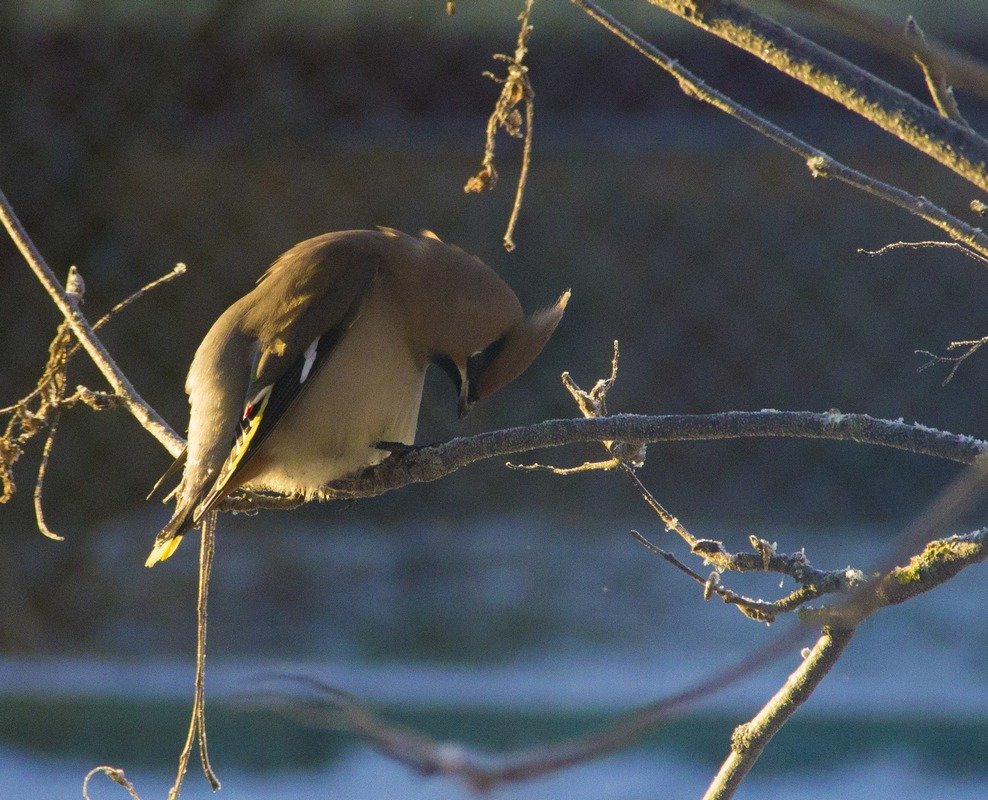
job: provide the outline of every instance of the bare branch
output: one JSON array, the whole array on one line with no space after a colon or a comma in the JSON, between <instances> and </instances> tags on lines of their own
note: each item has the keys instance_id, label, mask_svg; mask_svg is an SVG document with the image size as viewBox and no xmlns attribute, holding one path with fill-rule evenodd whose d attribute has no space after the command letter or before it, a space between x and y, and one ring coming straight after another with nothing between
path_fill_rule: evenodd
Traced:
<instances>
[{"instance_id":1,"label":"bare branch","mask_svg":"<svg viewBox=\"0 0 988 800\"><path fill-rule=\"evenodd\" d=\"M930 95L939 113L963 126L971 128L961 114L950 85L947 80L944 67L936 52L931 49L924 33L911 14L907 19L905 31L906 37L914 49L913 57L920 66Z\"/></svg>"},{"instance_id":2,"label":"bare branch","mask_svg":"<svg viewBox=\"0 0 988 800\"><path fill-rule=\"evenodd\" d=\"M800 665L789 677L784 685L750 722L737 726L731 738L731 751L704 796L703 800L726 800L732 796L757 760L768 743L794 712L812 693L823 678L832 668L852 638L855 629L825 628L815 645Z\"/></svg>"},{"instance_id":3,"label":"bare branch","mask_svg":"<svg viewBox=\"0 0 988 800\"><path fill-rule=\"evenodd\" d=\"M742 438L793 437L872 444L969 464L988 451L988 442L898 420L883 420L866 415L833 411L824 413L765 410L756 412L728 412L704 415L616 415L594 419L552 420L460 438L395 455L353 477L341 479L326 486L322 499L331 500L371 497L410 484L437 480L477 461L550 447L589 442L620 441L636 447L651 443L675 441L707 441ZM264 495L255 495L246 511L269 508ZM295 506L297 499L276 497L270 507Z\"/></svg>"},{"instance_id":4,"label":"bare branch","mask_svg":"<svg viewBox=\"0 0 988 800\"><path fill-rule=\"evenodd\" d=\"M709 540L698 540L692 551L716 568L706 579L683 563L672 554L656 546L640 533L634 530L630 533L650 551L661 557L704 587L704 601L716 594L726 603L736 606L741 613L754 620L770 624L781 614L792 612L804 604L826 593L844 593L863 584L866 578L859 570L848 568L829 571L817 570L811 566L802 551L789 555L776 554L774 547L764 540L751 537L753 544L761 552L732 554L726 552L720 543ZM757 600L741 595L720 583L720 573L728 570L740 572L767 571L787 575L801 584L799 588L776 601Z\"/></svg>"},{"instance_id":5,"label":"bare branch","mask_svg":"<svg viewBox=\"0 0 988 800\"><path fill-rule=\"evenodd\" d=\"M707 84L676 61L640 37L590 0L570 0L602 26L676 79L684 93L737 119L768 138L803 158L813 177L832 178L899 207L947 233L951 237L988 258L988 238L981 229L970 225L924 197L914 195L847 166L760 116ZM986 143L986 158L988 158L988 143ZM935 120L941 119L930 111Z\"/></svg>"},{"instance_id":6,"label":"bare branch","mask_svg":"<svg viewBox=\"0 0 988 800\"><path fill-rule=\"evenodd\" d=\"M648 0L653 4L750 53L784 73L837 102L939 162L981 189L988 192L988 141L970 129L944 117L906 93L821 46L749 8L728 0Z\"/></svg>"},{"instance_id":7,"label":"bare branch","mask_svg":"<svg viewBox=\"0 0 988 800\"><path fill-rule=\"evenodd\" d=\"M507 784L532 779L612 753L642 734L667 722L697 701L729 687L788 652L804 637L805 633L798 625L747 657L692 686L623 715L617 722L589 735L554 744L542 745L502 755L476 751L458 743L439 743L419 731L390 724L376 715L350 694L311 678L294 675L277 676L304 686L316 693L315 699L300 705L297 699L271 693L256 698L267 706L318 728L354 731L384 754L425 775L442 775L459 778L476 791L488 791Z\"/></svg>"},{"instance_id":8,"label":"bare branch","mask_svg":"<svg viewBox=\"0 0 988 800\"><path fill-rule=\"evenodd\" d=\"M724 549L721 542L708 539L698 541L691 551L720 570L742 573L753 572L771 572L787 576L804 586L815 586L823 593L846 592L864 583L864 576L860 570L849 568L823 571L812 567L803 551L783 555L776 551L776 545L753 535L749 537L754 552L730 553Z\"/></svg>"},{"instance_id":9,"label":"bare branch","mask_svg":"<svg viewBox=\"0 0 988 800\"><path fill-rule=\"evenodd\" d=\"M123 300L118 303L105 314L92 326L94 332L101 328L120 312L155 288L185 274L186 270L185 264L179 262L173 269L142 287ZM46 387L52 376L48 373L47 377L43 376L36 387L27 395L19 400L16 404L0 409L0 414L8 413L36 398ZM81 344L76 339L65 355L65 362L70 361L82 348ZM74 276L81 281L81 277L75 267L70 267L68 283ZM92 393L87 397L82 396L78 390L76 394L77 399L88 404L88 400ZM74 294L67 288L67 294ZM80 386L80 390L89 391Z\"/></svg>"},{"instance_id":10,"label":"bare branch","mask_svg":"<svg viewBox=\"0 0 988 800\"><path fill-rule=\"evenodd\" d=\"M12 469L23 453L24 445L34 436L47 430L35 484L33 500L38 529L45 537L60 541L64 538L52 530L45 519L43 504L43 488L51 453L63 411L81 402L98 412L125 402L123 396L92 391L80 385L73 394L67 394L67 368L72 356L81 349L66 320L59 325L49 348L49 355L35 388L11 406L0 410L0 415L10 414L0 438L0 503L8 501L16 489ZM178 265L174 270L149 284L117 305L93 326L94 331L104 324L115 314L155 287L183 273L185 265ZM84 301L85 283L74 265L69 271L66 283L66 295L80 307Z\"/></svg>"},{"instance_id":11,"label":"bare branch","mask_svg":"<svg viewBox=\"0 0 988 800\"><path fill-rule=\"evenodd\" d=\"M117 394L124 398L130 412L174 457L184 448L184 440L174 432L164 419L141 397L105 348L80 310L77 303L66 292L24 229L4 193L0 190L0 219L28 264L65 318L70 328Z\"/></svg>"},{"instance_id":12,"label":"bare branch","mask_svg":"<svg viewBox=\"0 0 988 800\"><path fill-rule=\"evenodd\" d=\"M611 753L647 730L656 728L698 700L728 687L789 651L805 632L796 626L746 658L700 683L629 713L617 723L588 736L498 756L471 750L457 743L439 743L417 731L388 724L343 690L303 676L279 675L316 691L317 699L300 705L295 699L272 693L259 698L270 707L317 727L352 731L366 739L384 754L424 774L458 777L480 792L508 783L531 779ZM814 648L806 652L804 661L754 719L734 731L730 754L705 795L710 798L730 798L775 733L815 689L826 673L832 668L853 636L854 626L835 612L854 608L850 601L829 610L803 610L800 619L824 622L824 629ZM988 528L973 533L932 543L906 567L892 571L876 584L889 603L902 602L951 578L962 568L987 557ZM957 495L968 496L970 470L906 531L905 539L945 521L956 511ZM859 620L881 607L873 603ZM755 555L761 562L766 557L764 552Z\"/></svg>"}]
</instances>

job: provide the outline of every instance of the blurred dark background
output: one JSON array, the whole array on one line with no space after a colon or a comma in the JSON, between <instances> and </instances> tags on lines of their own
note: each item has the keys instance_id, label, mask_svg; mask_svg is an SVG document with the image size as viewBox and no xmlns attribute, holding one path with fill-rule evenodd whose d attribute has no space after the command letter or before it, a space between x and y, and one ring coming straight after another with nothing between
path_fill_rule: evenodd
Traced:
<instances>
[{"instance_id":1,"label":"blurred dark background","mask_svg":"<svg viewBox=\"0 0 988 800\"><path fill-rule=\"evenodd\" d=\"M585 387L608 372L612 339L622 342L621 374L609 400L611 411L654 413L766 408L863 412L985 437L988 355L974 356L945 387L946 367L920 372L915 351L988 334L984 269L952 251L895 252L877 259L856 252L895 241L936 238L936 230L873 198L810 176L801 161L680 93L673 82L565 2L536 2L528 61L536 94L535 152L513 254L501 248L522 146L500 134L497 159L501 183L482 197L461 191L480 163L486 122L499 88L480 74L513 48L521 4L461 0L449 19L440 0L350 2L36 0L0 5L0 184L53 269L83 271L90 320L180 260L190 271L122 313L105 330L104 341L143 395L181 432L187 421L184 373L206 328L280 253L301 239L333 229L387 225L413 232L426 227L482 257L504 276L531 310L572 286L573 300L555 337L532 370L459 423L445 377L429 377L419 442L576 413L558 378L567 369ZM323 795L433 797L426 783L351 746L353 738L304 733L287 721L244 717L223 692L244 693L267 661L316 663L316 674L447 738L508 747L587 731L610 714L705 676L775 634L700 596L626 536L629 526L661 538L656 521L619 475L596 473L567 478L511 471L490 462L379 499L222 520L210 610L210 739L220 771L290 769L258 797ZM143 498L170 458L127 414L79 409L65 415L54 448L44 503L60 544L38 535L30 504L41 439L17 465L18 494L0 512L0 772L4 797L70 796L92 763L140 769L142 797L167 789L191 694L196 560L193 541L152 572L141 565L168 509ZM865 627L849 654L752 775L770 797L804 784L803 766L836 772L833 794L906 796L980 797L984 793L988 632L975 571ZM642 478L690 529L742 549L750 532L806 552L817 567L867 566L888 554L894 536L960 469L928 458L844 443L752 440L651 447ZM966 220L973 190L946 170L747 56L640 2L612 2L608 7L700 75L850 165L932 198ZM723 754L729 731L779 685L789 660L739 693L663 732L661 745L545 783L546 797L650 797L658 780L674 796L695 796ZM0 236L0 407L33 388L60 317L9 241ZM909 6L927 32L986 59L984 3L923 0ZM925 98L918 69L821 31L806 16L783 18L896 84ZM532 455L540 460L571 465L602 454L591 446ZM960 92L961 110L978 130L988 129L987 104ZM79 356L69 382L103 386L94 369ZM897 18L901 3L863 4ZM777 578L749 591L777 595ZM234 773L234 791L260 785ZM334 760L324 773L295 772Z\"/></svg>"},{"instance_id":2,"label":"blurred dark background","mask_svg":"<svg viewBox=\"0 0 988 800\"><path fill-rule=\"evenodd\" d=\"M943 351L948 341L985 335L984 269L953 252L898 252L876 259L855 252L899 240L936 238L934 229L883 203L832 182L814 181L799 160L680 93L672 81L563 2L536 6L529 64L537 100L533 165L512 255L500 247L520 157L520 144L502 135L497 146L501 182L492 194L465 196L461 187L481 161L484 125L499 88L480 73L495 67L490 54L512 50L517 27L514 6L463 2L452 19L435 3L310 6L289 14L250 1L155 8L93 1L47 12L42 5L4 5L0 25L5 77L0 82L0 181L29 232L59 274L75 263L87 280L86 309L91 318L181 260L190 273L140 301L105 329L104 340L139 390L180 431L187 421L183 377L197 343L213 319L292 243L327 230L384 225L415 231L425 227L483 257L515 287L526 307L535 308L572 286L574 299L550 347L524 377L459 424L445 378L431 377L418 440L422 441L575 413L557 377L566 368L585 386L607 372L612 339L621 340L623 360L611 410L650 413L772 408L868 412L978 436L985 434L988 357L973 357L945 387L945 367L918 373L917 349ZM827 526L900 523L921 508L957 468L916 456L846 444L767 440L653 447L643 477L680 518L724 520L737 530L768 524ZM46 565L19 578L49 604L53 586L84 592L94 539L111 520L131 513L135 552L144 548L167 511L142 499L170 459L126 414L67 414L55 446L45 497L49 520L67 539L56 546L35 533L30 500L40 441L17 466L18 495L0 514L0 559ZM952 174L752 59L638 3L614 7L699 74L845 162L942 203L964 218L972 190ZM403 535L402 520L451 527L463 519L535 514L566 520L638 512L638 501L619 480L599 473L566 479L510 471L488 462L434 485L418 486L338 512L325 507L264 521L277 528L304 518L333 529L372 521ZM0 403L10 403L33 387L59 317L12 245L1 240ZM921 22L959 47L986 56L969 6ZM918 70L841 40L836 48L922 97ZM961 94L963 112L984 130L986 105ZM567 465L598 454L589 448L539 455ZM80 356L70 378L99 388L100 380ZM93 622L68 624L73 637Z\"/></svg>"}]
</instances>

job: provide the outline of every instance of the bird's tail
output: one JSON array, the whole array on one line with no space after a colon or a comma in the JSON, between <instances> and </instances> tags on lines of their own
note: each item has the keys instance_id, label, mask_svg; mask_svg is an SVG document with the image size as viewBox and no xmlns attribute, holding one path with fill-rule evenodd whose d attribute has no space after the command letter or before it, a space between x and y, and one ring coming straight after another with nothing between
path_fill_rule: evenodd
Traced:
<instances>
[{"instance_id":1,"label":"bird's tail","mask_svg":"<svg viewBox=\"0 0 988 800\"><path fill-rule=\"evenodd\" d=\"M160 561L164 561L174 553L181 541L184 534L194 527L194 504L184 505L178 507L170 520L157 535L152 550L145 563L145 567L151 567Z\"/></svg>"}]
</instances>

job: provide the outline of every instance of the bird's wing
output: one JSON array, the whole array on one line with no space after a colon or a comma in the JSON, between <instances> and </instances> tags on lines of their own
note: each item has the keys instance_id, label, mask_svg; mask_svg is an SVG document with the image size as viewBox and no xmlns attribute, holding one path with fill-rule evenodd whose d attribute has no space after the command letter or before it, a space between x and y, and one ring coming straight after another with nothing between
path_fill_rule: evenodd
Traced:
<instances>
[{"instance_id":1,"label":"bird's wing","mask_svg":"<svg viewBox=\"0 0 988 800\"><path fill-rule=\"evenodd\" d=\"M256 299L245 312L242 329L257 340L259 352L253 383L259 388L274 382L293 367L315 340L327 332L353 321L383 262L380 237L371 231L329 233L300 243L280 257L261 278L258 286L248 297ZM248 397L253 397L257 389L248 390Z\"/></svg>"},{"instance_id":2,"label":"bird's wing","mask_svg":"<svg viewBox=\"0 0 988 800\"><path fill-rule=\"evenodd\" d=\"M243 330L258 339L258 358L245 400L242 416L228 457L212 486L196 506L194 513L194 525L238 484L235 479L300 395L312 376L359 314L362 302L371 288L379 265L377 253L364 247L353 247L344 239L330 235L303 243L282 256L266 274L255 292L257 301L244 316Z\"/></svg>"}]
</instances>

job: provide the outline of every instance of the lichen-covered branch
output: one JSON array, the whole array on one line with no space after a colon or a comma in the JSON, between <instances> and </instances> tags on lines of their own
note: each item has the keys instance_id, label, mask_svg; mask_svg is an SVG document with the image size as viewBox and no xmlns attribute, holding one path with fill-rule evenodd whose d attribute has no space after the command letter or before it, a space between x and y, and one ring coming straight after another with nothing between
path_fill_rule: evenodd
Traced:
<instances>
[{"instance_id":1,"label":"lichen-covered branch","mask_svg":"<svg viewBox=\"0 0 988 800\"><path fill-rule=\"evenodd\" d=\"M973 532L936 539L926 544L921 552L911 557L906 564L893 566L882 573L844 603L816 608L804 608L799 612L800 619L805 623L854 625L880 608L901 603L940 586L965 568L988 560L988 528L982 528Z\"/></svg>"},{"instance_id":2,"label":"lichen-covered branch","mask_svg":"<svg viewBox=\"0 0 988 800\"><path fill-rule=\"evenodd\" d=\"M746 6L727 0L648 0L653 4L750 53L784 73L837 102L944 165L984 191L988 191L988 141L969 128L944 117L906 93L834 53Z\"/></svg>"},{"instance_id":3,"label":"lichen-covered branch","mask_svg":"<svg viewBox=\"0 0 988 800\"><path fill-rule=\"evenodd\" d=\"M830 627L824 629L820 638L780 689L752 720L737 727L732 735L730 753L704 795L703 800L726 800L731 797L760 756L766 745L796 710L812 693L839 658L853 637L854 629Z\"/></svg>"},{"instance_id":4,"label":"lichen-covered branch","mask_svg":"<svg viewBox=\"0 0 988 800\"><path fill-rule=\"evenodd\" d=\"M890 570L881 580L875 590L875 595L882 605L899 604L939 586L967 567L985 561L988 557L988 527L972 532L935 540L926 545L922 552L912 557L907 564Z\"/></svg>"},{"instance_id":5,"label":"lichen-covered branch","mask_svg":"<svg viewBox=\"0 0 988 800\"><path fill-rule=\"evenodd\" d=\"M894 54L904 62L909 64L915 53L913 44L903 36L901 26L892 21L851 3L834 0L780 0L783 4L805 10L849 36L886 52ZM939 65L948 81L952 84L988 99L988 66L968 54L941 43L927 40L925 47L928 53Z\"/></svg>"}]
</instances>

